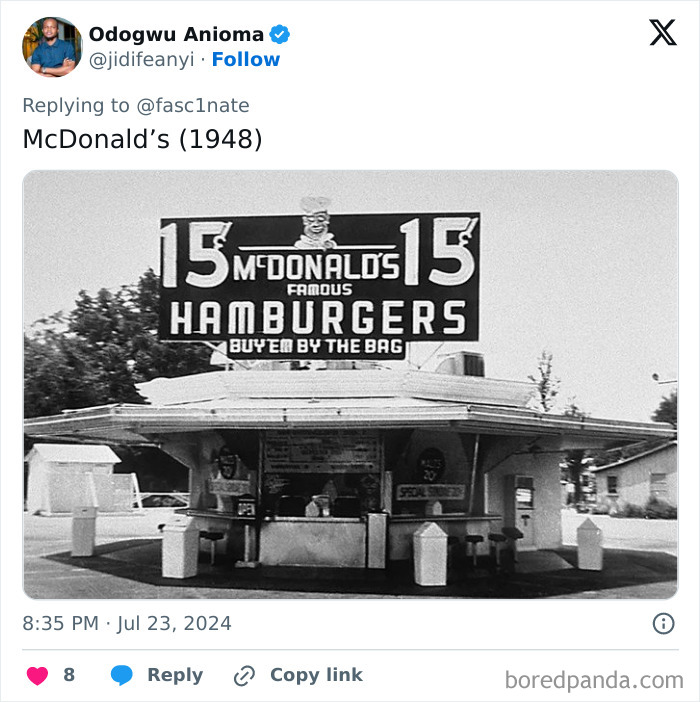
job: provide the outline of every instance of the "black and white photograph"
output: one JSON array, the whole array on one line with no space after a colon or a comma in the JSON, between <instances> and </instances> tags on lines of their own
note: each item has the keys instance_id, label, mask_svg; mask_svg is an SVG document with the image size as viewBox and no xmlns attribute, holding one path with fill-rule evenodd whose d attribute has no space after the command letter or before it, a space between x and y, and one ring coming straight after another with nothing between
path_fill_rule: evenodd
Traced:
<instances>
[{"instance_id":1,"label":"black and white photograph","mask_svg":"<svg viewBox=\"0 0 700 702\"><path fill-rule=\"evenodd\" d=\"M207 598L501 598L666 599L677 590L678 183L667 171L36 171L24 181L24 591L34 599Z\"/></svg>"}]
</instances>

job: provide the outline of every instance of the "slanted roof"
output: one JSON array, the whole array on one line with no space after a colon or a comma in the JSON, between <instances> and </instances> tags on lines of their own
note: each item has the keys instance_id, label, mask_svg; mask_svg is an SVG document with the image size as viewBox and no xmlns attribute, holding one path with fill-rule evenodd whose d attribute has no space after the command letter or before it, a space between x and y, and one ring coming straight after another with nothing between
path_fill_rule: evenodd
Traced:
<instances>
[{"instance_id":1,"label":"slanted roof","mask_svg":"<svg viewBox=\"0 0 700 702\"><path fill-rule=\"evenodd\" d=\"M533 394L532 383L467 376L457 376L419 371L384 371L378 370L252 371L221 371L174 378L161 378L137 385L139 392L151 405L167 406L219 401L223 404L244 399L298 398L303 399L337 398L342 399L359 398L376 399L397 397L473 403L506 407L526 407Z\"/></svg>"},{"instance_id":2,"label":"slanted roof","mask_svg":"<svg viewBox=\"0 0 700 702\"><path fill-rule=\"evenodd\" d=\"M606 465L591 467L588 472L595 473L605 470L617 468L626 465L630 464L638 460L653 454L673 448L677 447L677 441L671 441L669 442L621 460Z\"/></svg>"},{"instance_id":3,"label":"slanted roof","mask_svg":"<svg viewBox=\"0 0 700 702\"><path fill-rule=\"evenodd\" d=\"M120 458L111 448L105 445L65 444L46 444L40 443L34 445L27 457L37 454L46 462L67 463L90 463L113 464L120 462Z\"/></svg>"}]
</instances>

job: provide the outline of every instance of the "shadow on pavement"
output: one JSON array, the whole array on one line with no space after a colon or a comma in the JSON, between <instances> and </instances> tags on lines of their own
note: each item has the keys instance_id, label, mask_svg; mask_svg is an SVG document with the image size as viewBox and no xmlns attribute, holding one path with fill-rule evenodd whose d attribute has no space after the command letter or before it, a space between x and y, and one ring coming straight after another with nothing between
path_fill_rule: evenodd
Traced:
<instances>
[{"instance_id":1,"label":"shadow on pavement","mask_svg":"<svg viewBox=\"0 0 700 702\"><path fill-rule=\"evenodd\" d=\"M46 556L42 559L145 584L160 586L242 591L249 590L288 593L292 598L295 592L324 595L382 595L412 597L498 598L512 599L566 596L595 591L598 598L609 589L675 582L677 575L677 558L666 553L606 549L603 572L576 570L576 549L566 547L539 554L549 554L551 562L561 562L563 567L535 572L493 573L484 567L475 569L465 560L455 561L450 569L447 587L422 587L414 584L412 564L407 562L393 565L385 571L377 570L306 567L264 566L257 569L236 569L232 560L221 558L214 567L210 565L206 554L202 554L197 577L181 580L161 577L161 539L138 539L111 543L97 548L95 556L88 558L73 558L68 551ZM527 554L520 554L521 559L527 559Z\"/></svg>"}]
</instances>

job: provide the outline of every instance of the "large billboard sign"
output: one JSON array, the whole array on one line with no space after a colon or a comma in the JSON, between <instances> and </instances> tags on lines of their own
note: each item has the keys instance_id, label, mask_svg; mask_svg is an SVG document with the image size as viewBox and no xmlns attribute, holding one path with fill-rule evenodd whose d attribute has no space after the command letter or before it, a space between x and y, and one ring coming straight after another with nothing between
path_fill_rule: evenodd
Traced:
<instances>
[{"instance_id":1,"label":"large billboard sign","mask_svg":"<svg viewBox=\"0 0 700 702\"><path fill-rule=\"evenodd\" d=\"M226 354L233 358L282 359L297 358L340 359L365 358L404 358L408 341L474 341L478 339L479 249L480 215L476 213L329 215L325 198L304 198L302 216L247 216L163 219L161 223L161 266L160 339L187 343L193 341L226 342Z\"/></svg>"}]
</instances>

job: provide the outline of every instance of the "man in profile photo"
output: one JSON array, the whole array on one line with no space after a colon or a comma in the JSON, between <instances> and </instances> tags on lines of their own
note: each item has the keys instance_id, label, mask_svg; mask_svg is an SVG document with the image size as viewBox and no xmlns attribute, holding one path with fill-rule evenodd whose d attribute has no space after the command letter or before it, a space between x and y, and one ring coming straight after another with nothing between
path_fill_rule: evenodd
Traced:
<instances>
[{"instance_id":1,"label":"man in profile photo","mask_svg":"<svg viewBox=\"0 0 700 702\"><path fill-rule=\"evenodd\" d=\"M76 62L75 50L72 43L58 39L58 21L54 18L46 18L43 22L42 28L45 41L40 44L33 53L30 63L33 71L47 77L60 77L68 74L74 69Z\"/></svg>"}]
</instances>

